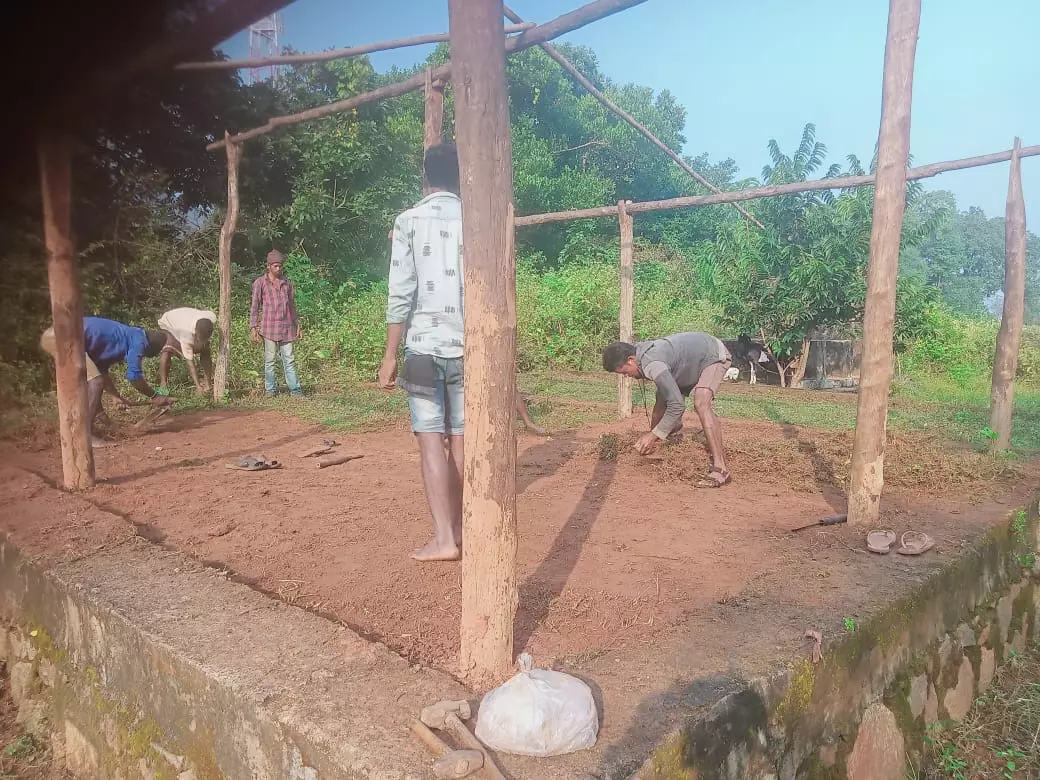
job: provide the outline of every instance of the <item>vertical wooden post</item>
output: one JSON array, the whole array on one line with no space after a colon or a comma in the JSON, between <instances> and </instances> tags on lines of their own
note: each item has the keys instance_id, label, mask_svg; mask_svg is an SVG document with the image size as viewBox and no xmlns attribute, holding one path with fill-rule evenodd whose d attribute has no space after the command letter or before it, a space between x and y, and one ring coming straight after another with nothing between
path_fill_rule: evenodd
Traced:
<instances>
[{"instance_id":1,"label":"vertical wooden post","mask_svg":"<svg viewBox=\"0 0 1040 780\"><path fill-rule=\"evenodd\" d=\"M213 378L213 397L215 401L222 402L225 395L230 356L231 308L231 251L233 238L236 230L239 208L238 175L241 146L228 141L229 135L225 130L228 177L228 205L219 240L219 297L218 328L220 332L220 340Z\"/></svg>"},{"instance_id":2,"label":"vertical wooden post","mask_svg":"<svg viewBox=\"0 0 1040 780\"><path fill-rule=\"evenodd\" d=\"M862 363L848 505L849 523L855 525L874 525L879 517L887 423L888 397L893 370L893 341L896 289L900 242L905 203L906 177L910 141L913 74L922 0L890 0L884 67L882 105L878 147L878 160L871 232L864 324Z\"/></svg>"},{"instance_id":3,"label":"vertical wooden post","mask_svg":"<svg viewBox=\"0 0 1040 780\"><path fill-rule=\"evenodd\" d=\"M632 343L633 335L634 284L633 273L634 246L633 248L634 233L633 218L626 208L626 201L622 200L618 204L620 236L620 298L619 321L619 340ZM632 379L618 374L618 418L625 419L632 416Z\"/></svg>"},{"instance_id":4,"label":"vertical wooden post","mask_svg":"<svg viewBox=\"0 0 1040 780\"><path fill-rule=\"evenodd\" d=\"M432 146L441 143L443 130L444 98L444 82L432 79L432 68L426 67L426 84L424 94L424 151Z\"/></svg>"},{"instance_id":5,"label":"vertical wooden post","mask_svg":"<svg viewBox=\"0 0 1040 780\"><path fill-rule=\"evenodd\" d=\"M516 441L514 420L515 378L516 302L510 120L506 79L502 0L449 0L453 87L456 103L456 130L460 167L465 255L465 467L463 524L464 554L462 562L461 672L479 685L489 685L507 676L512 666L514 617L517 603L515 563L517 546L515 481Z\"/></svg>"},{"instance_id":6,"label":"vertical wooden post","mask_svg":"<svg viewBox=\"0 0 1040 780\"><path fill-rule=\"evenodd\" d=\"M1010 449L1011 439L1014 388L1020 342L1024 319L1025 275L1026 267L1026 217L1021 178L1020 138L1015 137L1013 147L1006 207L1005 238L1005 272L1003 310L996 346L991 391L991 409L990 428L998 435L991 443L991 452Z\"/></svg>"},{"instance_id":7,"label":"vertical wooden post","mask_svg":"<svg viewBox=\"0 0 1040 780\"><path fill-rule=\"evenodd\" d=\"M48 278L55 343L56 383L64 486L71 490L91 488L95 482L94 463L89 433L86 363L83 327L83 309L77 262L71 239L71 144L68 136L47 134L40 137L38 149Z\"/></svg>"}]
</instances>

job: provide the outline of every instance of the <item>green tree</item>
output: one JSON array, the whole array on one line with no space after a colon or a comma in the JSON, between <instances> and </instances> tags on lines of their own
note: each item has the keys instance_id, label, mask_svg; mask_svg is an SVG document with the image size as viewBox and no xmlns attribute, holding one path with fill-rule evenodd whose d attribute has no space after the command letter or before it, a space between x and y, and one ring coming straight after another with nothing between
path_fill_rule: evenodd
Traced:
<instances>
[{"instance_id":1,"label":"green tree","mask_svg":"<svg viewBox=\"0 0 1040 780\"><path fill-rule=\"evenodd\" d=\"M715 242L702 245L702 257L709 272L711 296L723 325L736 334L762 334L783 368L795 363L802 367L809 340L817 331L855 335L861 324L866 288L866 275L873 204L872 186L770 198L757 209L757 215L766 221L766 231L752 231L731 225ZM773 163L762 172L769 183L805 180L825 163L826 147L816 140L812 124L805 127L799 147L793 155L784 154L774 140L768 144ZM919 245L944 217L944 212L933 210L926 219L919 210L913 223L905 224L901 243L905 249ZM928 306L929 294L919 280L908 278L900 283L899 298L904 298L901 316L910 317L913 301L919 306ZM863 174L863 168L856 156L848 156L848 168L843 173L836 164L829 167L827 177ZM908 202L913 205L921 193L919 185L908 184ZM908 334L923 325L908 319L900 332Z\"/></svg>"}]
</instances>

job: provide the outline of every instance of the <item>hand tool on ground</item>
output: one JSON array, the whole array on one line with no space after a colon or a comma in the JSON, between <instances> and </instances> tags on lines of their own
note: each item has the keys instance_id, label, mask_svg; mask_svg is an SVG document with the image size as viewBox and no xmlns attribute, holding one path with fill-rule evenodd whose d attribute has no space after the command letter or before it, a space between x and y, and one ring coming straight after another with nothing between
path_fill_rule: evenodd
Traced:
<instances>
[{"instance_id":1,"label":"hand tool on ground","mask_svg":"<svg viewBox=\"0 0 1040 780\"><path fill-rule=\"evenodd\" d=\"M363 455L340 455L335 457L325 458L317 461L317 467L320 469L335 465L341 464L364 457Z\"/></svg>"},{"instance_id":2,"label":"hand tool on ground","mask_svg":"<svg viewBox=\"0 0 1040 780\"><path fill-rule=\"evenodd\" d=\"M840 514L838 515L828 516L818 521L791 529L791 532L795 532L818 526L829 526L847 522L848 517L847 514Z\"/></svg>"},{"instance_id":3,"label":"hand tool on ground","mask_svg":"<svg viewBox=\"0 0 1040 780\"><path fill-rule=\"evenodd\" d=\"M325 439L321 443L314 446L299 453L298 457L303 458L314 457L331 452L339 443L333 440Z\"/></svg>"},{"instance_id":4,"label":"hand tool on ground","mask_svg":"<svg viewBox=\"0 0 1040 780\"><path fill-rule=\"evenodd\" d=\"M468 719L471 715L471 710L468 701L462 700L455 701L445 700L423 709L420 715L420 719L423 724L431 728L451 731L464 746L471 749L480 751L484 759L483 769L486 775L494 780L507 780L491 758L490 754L480 741L474 736L462 722L459 718Z\"/></svg>"},{"instance_id":5,"label":"hand tool on ground","mask_svg":"<svg viewBox=\"0 0 1040 780\"><path fill-rule=\"evenodd\" d=\"M463 778L475 772L483 767L484 760L481 752L474 750L456 750L444 742L426 726L417 720L409 724L410 729L436 757L433 767L434 775L438 778Z\"/></svg>"},{"instance_id":6,"label":"hand tool on ground","mask_svg":"<svg viewBox=\"0 0 1040 780\"><path fill-rule=\"evenodd\" d=\"M466 777L482 769L484 765L484 754L476 750L470 749L466 750L454 750L434 761L433 766L434 777L455 780Z\"/></svg>"},{"instance_id":7,"label":"hand tool on ground","mask_svg":"<svg viewBox=\"0 0 1040 780\"><path fill-rule=\"evenodd\" d=\"M170 410L171 405L167 404L161 406L157 406L153 408L140 420L132 426L135 431L139 431L152 423L165 414Z\"/></svg>"}]
</instances>

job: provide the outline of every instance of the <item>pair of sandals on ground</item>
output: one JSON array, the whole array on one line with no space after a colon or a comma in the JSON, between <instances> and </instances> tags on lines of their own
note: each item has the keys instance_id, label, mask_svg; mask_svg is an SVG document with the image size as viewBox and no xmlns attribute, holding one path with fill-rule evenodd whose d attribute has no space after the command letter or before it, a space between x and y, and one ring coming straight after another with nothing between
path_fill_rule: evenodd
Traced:
<instances>
[{"instance_id":1,"label":"pair of sandals on ground","mask_svg":"<svg viewBox=\"0 0 1040 780\"><path fill-rule=\"evenodd\" d=\"M920 555L932 549L935 545L935 541L925 533L910 530L903 533L899 540L899 546L894 549L896 553L904 555ZM897 540L896 532L889 530L875 530L868 533L866 541L868 550L878 554L888 554Z\"/></svg>"}]
</instances>

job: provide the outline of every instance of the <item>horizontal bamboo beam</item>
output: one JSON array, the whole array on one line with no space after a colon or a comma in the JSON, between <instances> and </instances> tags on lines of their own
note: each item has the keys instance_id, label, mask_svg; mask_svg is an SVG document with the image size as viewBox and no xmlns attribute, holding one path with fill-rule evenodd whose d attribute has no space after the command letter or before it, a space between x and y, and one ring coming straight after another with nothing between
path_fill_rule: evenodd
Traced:
<instances>
[{"instance_id":1,"label":"horizontal bamboo beam","mask_svg":"<svg viewBox=\"0 0 1040 780\"><path fill-rule=\"evenodd\" d=\"M682 197L664 200L627 203L626 210L630 213L642 213L677 209L687 207L713 205L746 201L766 197L873 185L876 178L872 175L859 175L767 186L723 192L719 194ZM1012 154L1011 150L927 165L908 169L906 180L917 180L927 178L946 172L983 166L1009 161ZM618 215L618 206L607 206L515 217L514 223L517 227L580 219L614 217ZM1025 157L1040 155L1040 145L1022 148L1018 156Z\"/></svg>"},{"instance_id":2,"label":"horizontal bamboo beam","mask_svg":"<svg viewBox=\"0 0 1040 780\"><path fill-rule=\"evenodd\" d=\"M190 71L207 70L236 69L330 61L330 60L356 57L371 53L421 45L448 41L450 37L448 33L438 33L372 43L359 46L316 52L238 60L219 60L181 63L175 66L175 70ZM519 33L537 26L532 22L506 25L504 29L507 35Z\"/></svg>"},{"instance_id":3,"label":"horizontal bamboo beam","mask_svg":"<svg viewBox=\"0 0 1040 780\"><path fill-rule=\"evenodd\" d=\"M546 42L539 45L542 50L559 65L595 99L608 110L612 112L642 135L652 144L669 156L674 162L696 181L713 193L721 193L720 189L712 184L695 170L678 154L657 137L647 128L603 93L562 54L551 44ZM733 204L735 209L762 230L764 226L754 217L739 205ZM518 24L523 23L523 19L506 5L503 12L510 21Z\"/></svg>"},{"instance_id":4,"label":"horizontal bamboo beam","mask_svg":"<svg viewBox=\"0 0 1040 780\"><path fill-rule=\"evenodd\" d=\"M208 144L206 148L210 152L223 148L226 142L240 143L266 134L277 128L294 125L351 110L366 103L398 96L424 88L426 77L425 72L421 71L409 79L339 101L286 116L272 118L263 126ZM506 41L505 48L507 54L515 53L560 36L597 20L642 3L647 0L594 0L585 5L544 24L538 25ZM431 71L433 80L449 81L451 74L450 62Z\"/></svg>"}]
</instances>

